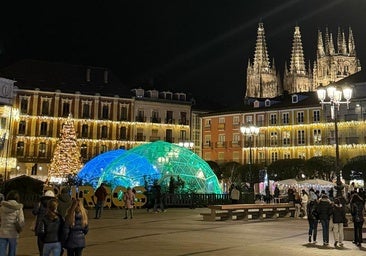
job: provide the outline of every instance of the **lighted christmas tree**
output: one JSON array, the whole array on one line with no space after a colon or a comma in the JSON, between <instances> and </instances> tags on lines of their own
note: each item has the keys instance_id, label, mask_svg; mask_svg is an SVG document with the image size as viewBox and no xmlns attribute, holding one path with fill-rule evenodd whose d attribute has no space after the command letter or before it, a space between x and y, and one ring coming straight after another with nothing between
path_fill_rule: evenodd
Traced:
<instances>
[{"instance_id":1,"label":"lighted christmas tree","mask_svg":"<svg viewBox=\"0 0 366 256\"><path fill-rule=\"evenodd\" d=\"M70 115L63 125L61 131L61 137L57 142L48 173L48 181L52 183L61 183L65 182L70 175L75 175L82 167L80 151L80 146L78 145L74 125L71 119Z\"/></svg>"}]
</instances>

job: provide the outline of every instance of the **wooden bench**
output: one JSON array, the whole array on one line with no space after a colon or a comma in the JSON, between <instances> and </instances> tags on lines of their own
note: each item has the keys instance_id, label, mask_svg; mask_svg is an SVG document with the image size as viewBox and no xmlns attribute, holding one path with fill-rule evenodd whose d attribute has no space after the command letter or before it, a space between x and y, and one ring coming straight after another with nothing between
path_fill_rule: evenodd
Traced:
<instances>
[{"instance_id":1,"label":"wooden bench","mask_svg":"<svg viewBox=\"0 0 366 256\"><path fill-rule=\"evenodd\" d=\"M199 215L203 216L203 220L208 221L223 220L227 219L231 220L235 219L239 219L248 220L249 218L254 219L258 218L258 219L262 220L266 218L290 217L295 209L293 203L277 203L273 204L239 204L217 205L212 205L208 206L210 213L202 213Z\"/></svg>"}]
</instances>

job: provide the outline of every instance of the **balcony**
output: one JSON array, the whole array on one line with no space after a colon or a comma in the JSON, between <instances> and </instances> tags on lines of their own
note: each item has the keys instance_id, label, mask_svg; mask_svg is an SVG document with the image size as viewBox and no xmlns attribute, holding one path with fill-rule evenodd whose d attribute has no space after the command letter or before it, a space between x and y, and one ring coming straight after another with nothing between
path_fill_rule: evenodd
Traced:
<instances>
[{"instance_id":1,"label":"balcony","mask_svg":"<svg viewBox=\"0 0 366 256\"><path fill-rule=\"evenodd\" d=\"M151 117L150 120L151 123L161 123L161 118L157 117Z\"/></svg>"},{"instance_id":2,"label":"balcony","mask_svg":"<svg viewBox=\"0 0 366 256\"><path fill-rule=\"evenodd\" d=\"M158 136L150 136L149 139L150 142L152 142L160 140L160 137Z\"/></svg>"},{"instance_id":3,"label":"balcony","mask_svg":"<svg viewBox=\"0 0 366 256\"><path fill-rule=\"evenodd\" d=\"M220 141L215 143L217 144L215 145L217 149L218 148L226 148L226 141Z\"/></svg>"},{"instance_id":4,"label":"balcony","mask_svg":"<svg viewBox=\"0 0 366 256\"><path fill-rule=\"evenodd\" d=\"M146 141L146 136L142 135L137 135L134 137L135 141Z\"/></svg>"},{"instance_id":5,"label":"balcony","mask_svg":"<svg viewBox=\"0 0 366 256\"><path fill-rule=\"evenodd\" d=\"M144 116L136 116L135 119L136 122L146 122L146 117Z\"/></svg>"},{"instance_id":6,"label":"balcony","mask_svg":"<svg viewBox=\"0 0 366 256\"><path fill-rule=\"evenodd\" d=\"M179 125L189 125L189 121L185 119L179 119L178 123L179 121Z\"/></svg>"},{"instance_id":7,"label":"balcony","mask_svg":"<svg viewBox=\"0 0 366 256\"><path fill-rule=\"evenodd\" d=\"M175 119L169 118L165 118L165 123L168 124L174 124L175 123Z\"/></svg>"}]
</instances>

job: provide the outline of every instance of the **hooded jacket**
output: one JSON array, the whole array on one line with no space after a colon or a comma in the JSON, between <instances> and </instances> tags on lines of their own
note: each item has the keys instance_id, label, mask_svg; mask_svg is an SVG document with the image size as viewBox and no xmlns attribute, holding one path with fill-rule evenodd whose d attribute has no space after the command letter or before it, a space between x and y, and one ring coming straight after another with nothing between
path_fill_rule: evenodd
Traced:
<instances>
[{"instance_id":1,"label":"hooded jacket","mask_svg":"<svg viewBox=\"0 0 366 256\"><path fill-rule=\"evenodd\" d=\"M12 200L7 200L9 201L5 201L1 202L0 213L1 221L0 234L0 238L18 238L19 236L18 232L16 231L15 224L18 220L18 222L23 228L25 223L23 209L23 204L16 202L18 201Z\"/></svg>"},{"instance_id":2,"label":"hooded jacket","mask_svg":"<svg viewBox=\"0 0 366 256\"><path fill-rule=\"evenodd\" d=\"M67 216L66 215L67 209L71 206L72 202L72 198L71 197L68 193L63 191L58 197L58 207L57 209L59 214L63 217Z\"/></svg>"}]
</instances>

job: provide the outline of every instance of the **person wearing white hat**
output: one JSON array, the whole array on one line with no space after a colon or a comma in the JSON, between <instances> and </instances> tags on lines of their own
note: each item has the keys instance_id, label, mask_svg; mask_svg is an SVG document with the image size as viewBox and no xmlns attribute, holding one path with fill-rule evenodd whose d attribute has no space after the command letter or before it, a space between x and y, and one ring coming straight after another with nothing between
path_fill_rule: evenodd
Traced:
<instances>
[{"instance_id":1,"label":"person wearing white hat","mask_svg":"<svg viewBox=\"0 0 366 256\"><path fill-rule=\"evenodd\" d=\"M37 233L38 227L38 226L45 215L47 211L47 204L50 199L55 198L55 195L53 191L48 189L36 204L33 209L32 212L36 217L35 226L34 228L35 234L37 237L37 243L40 255L41 256L42 256L43 252L43 243Z\"/></svg>"}]
</instances>

